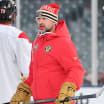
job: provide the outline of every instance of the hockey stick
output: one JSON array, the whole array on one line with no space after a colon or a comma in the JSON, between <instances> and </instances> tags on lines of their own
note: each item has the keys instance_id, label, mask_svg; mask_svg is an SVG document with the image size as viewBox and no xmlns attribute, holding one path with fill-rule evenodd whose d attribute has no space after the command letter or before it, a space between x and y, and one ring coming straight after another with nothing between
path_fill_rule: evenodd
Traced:
<instances>
[{"instance_id":1,"label":"hockey stick","mask_svg":"<svg viewBox=\"0 0 104 104\"><path fill-rule=\"evenodd\" d=\"M102 94L104 90L104 86L95 94L85 95L81 96L69 97L65 98L63 101L59 101L62 103L67 102L70 100L78 100L83 99L96 98L100 96L102 95L100 94ZM26 102L26 104L33 104L34 102L34 104L38 103L42 103L55 102L56 99L48 99L44 100L38 100L34 101ZM21 104L23 104L23 102L18 103Z\"/></svg>"}]
</instances>

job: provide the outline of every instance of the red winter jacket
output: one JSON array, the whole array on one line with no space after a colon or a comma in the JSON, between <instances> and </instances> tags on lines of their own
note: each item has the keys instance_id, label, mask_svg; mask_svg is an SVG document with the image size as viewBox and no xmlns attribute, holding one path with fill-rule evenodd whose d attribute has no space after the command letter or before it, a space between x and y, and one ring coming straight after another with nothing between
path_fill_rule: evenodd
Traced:
<instances>
[{"instance_id":1,"label":"red winter jacket","mask_svg":"<svg viewBox=\"0 0 104 104\"><path fill-rule=\"evenodd\" d=\"M59 94L60 89L61 85L65 82L71 82L77 85L77 91L81 86L83 81L83 77L84 73L83 69L78 57L76 49L72 41L71 42L71 38L65 23L62 19L61 21L59 21L55 32L53 33L46 33L46 34L39 37L33 42L32 53L29 76L25 82L26 83L31 86L32 93L35 100L46 99L56 98Z\"/></svg>"}]
</instances>

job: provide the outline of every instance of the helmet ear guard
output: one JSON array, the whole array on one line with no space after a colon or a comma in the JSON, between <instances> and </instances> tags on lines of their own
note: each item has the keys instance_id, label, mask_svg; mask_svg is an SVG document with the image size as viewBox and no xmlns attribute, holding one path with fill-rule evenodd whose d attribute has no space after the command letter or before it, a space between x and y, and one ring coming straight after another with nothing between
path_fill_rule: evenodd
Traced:
<instances>
[{"instance_id":1,"label":"helmet ear guard","mask_svg":"<svg viewBox=\"0 0 104 104\"><path fill-rule=\"evenodd\" d=\"M16 16L16 11L17 13L16 8L15 1L13 0L0 0L0 20L12 20L13 16L14 18L14 13Z\"/></svg>"}]
</instances>

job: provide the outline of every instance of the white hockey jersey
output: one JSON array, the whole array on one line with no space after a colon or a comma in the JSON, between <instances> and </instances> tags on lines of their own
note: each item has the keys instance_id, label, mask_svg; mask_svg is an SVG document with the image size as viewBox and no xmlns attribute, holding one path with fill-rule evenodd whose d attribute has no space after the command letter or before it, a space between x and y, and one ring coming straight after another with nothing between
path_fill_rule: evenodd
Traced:
<instances>
[{"instance_id":1,"label":"white hockey jersey","mask_svg":"<svg viewBox=\"0 0 104 104\"><path fill-rule=\"evenodd\" d=\"M14 27L6 25L0 24L0 104L4 103L9 102L14 93L15 93L17 86L21 80L20 73L22 72L27 78L29 71L29 67L31 56L31 42L29 42L29 40L25 33Z\"/></svg>"}]
</instances>

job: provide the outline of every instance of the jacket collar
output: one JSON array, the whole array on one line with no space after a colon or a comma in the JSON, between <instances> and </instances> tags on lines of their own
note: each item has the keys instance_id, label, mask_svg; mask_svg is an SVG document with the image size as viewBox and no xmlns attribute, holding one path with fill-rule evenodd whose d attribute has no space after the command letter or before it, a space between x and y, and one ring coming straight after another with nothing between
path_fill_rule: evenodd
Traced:
<instances>
[{"instance_id":1,"label":"jacket collar","mask_svg":"<svg viewBox=\"0 0 104 104\"><path fill-rule=\"evenodd\" d=\"M71 38L70 34L67 28L66 24L64 20L60 20L60 22L59 20L55 31L53 32L46 32L43 34L38 33L39 37L42 36L44 36L46 40L48 40L52 39L56 37L66 37Z\"/></svg>"}]
</instances>

